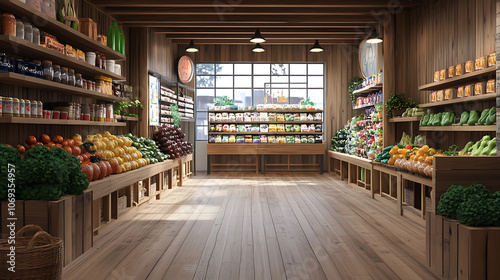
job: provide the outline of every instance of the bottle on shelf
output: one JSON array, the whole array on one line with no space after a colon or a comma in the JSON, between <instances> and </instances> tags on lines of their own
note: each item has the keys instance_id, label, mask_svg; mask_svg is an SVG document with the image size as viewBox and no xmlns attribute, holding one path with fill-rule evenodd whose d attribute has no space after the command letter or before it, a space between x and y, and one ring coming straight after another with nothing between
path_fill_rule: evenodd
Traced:
<instances>
[{"instance_id":1,"label":"bottle on shelf","mask_svg":"<svg viewBox=\"0 0 500 280\"><path fill-rule=\"evenodd\" d=\"M125 40L124 36L123 29L121 29L119 30L120 34L120 47L121 45L120 53L124 55L125 55Z\"/></svg>"},{"instance_id":2,"label":"bottle on shelf","mask_svg":"<svg viewBox=\"0 0 500 280\"><path fill-rule=\"evenodd\" d=\"M111 26L108 27L107 34L107 46L110 48L115 50L116 48L116 42L115 38L116 38L115 32L115 27L118 28L117 26L118 26L117 22L113 22Z\"/></svg>"}]
</instances>

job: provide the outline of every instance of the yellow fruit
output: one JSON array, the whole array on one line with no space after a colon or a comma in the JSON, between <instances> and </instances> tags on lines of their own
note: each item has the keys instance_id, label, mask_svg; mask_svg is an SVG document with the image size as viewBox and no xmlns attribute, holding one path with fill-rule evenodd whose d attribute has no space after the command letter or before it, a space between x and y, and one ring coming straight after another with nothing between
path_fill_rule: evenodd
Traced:
<instances>
[{"instance_id":1,"label":"yellow fruit","mask_svg":"<svg viewBox=\"0 0 500 280\"><path fill-rule=\"evenodd\" d=\"M143 156L141 152L139 151L136 152L138 156L138 158L142 159L142 155Z\"/></svg>"},{"instance_id":2,"label":"yellow fruit","mask_svg":"<svg viewBox=\"0 0 500 280\"><path fill-rule=\"evenodd\" d=\"M149 165L150 164L150 160L148 159L146 159L147 164Z\"/></svg>"},{"instance_id":3,"label":"yellow fruit","mask_svg":"<svg viewBox=\"0 0 500 280\"><path fill-rule=\"evenodd\" d=\"M122 158L120 157L116 157L114 158L118 161L119 165L123 164L124 162Z\"/></svg>"},{"instance_id":4,"label":"yellow fruit","mask_svg":"<svg viewBox=\"0 0 500 280\"><path fill-rule=\"evenodd\" d=\"M138 159L138 155L135 153L131 153L131 156L133 160L134 160Z\"/></svg>"},{"instance_id":5,"label":"yellow fruit","mask_svg":"<svg viewBox=\"0 0 500 280\"><path fill-rule=\"evenodd\" d=\"M125 168L127 171L131 170L131 164L129 162L125 162L127 163L124 163Z\"/></svg>"},{"instance_id":6,"label":"yellow fruit","mask_svg":"<svg viewBox=\"0 0 500 280\"><path fill-rule=\"evenodd\" d=\"M132 169L136 169L138 166L136 161L131 161L130 164Z\"/></svg>"},{"instance_id":7,"label":"yellow fruit","mask_svg":"<svg viewBox=\"0 0 500 280\"><path fill-rule=\"evenodd\" d=\"M119 172L117 173L125 172L126 170L126 168L124 164L120 164L119 166L119 170L118 168Z\"/></svg>"}]
</instances>

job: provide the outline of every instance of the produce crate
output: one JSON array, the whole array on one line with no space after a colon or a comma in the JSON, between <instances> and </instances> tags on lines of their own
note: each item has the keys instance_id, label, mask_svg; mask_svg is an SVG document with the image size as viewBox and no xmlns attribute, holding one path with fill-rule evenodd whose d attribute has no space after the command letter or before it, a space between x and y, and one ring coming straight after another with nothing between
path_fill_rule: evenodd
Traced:
<instances>
[{"instance_id":1,"label":"produce crate","mask_svg":"<svg viewBox=\"0 0 500 280\"><path fill-rule=\"evenodd\" d=\"M500 274L500 232L500 227L469 227L461 224L457 221L446 218L429 211L427 214L426 229L426 263L434 273L446 279L497 279Z\"/></svg>"}]
</instances>

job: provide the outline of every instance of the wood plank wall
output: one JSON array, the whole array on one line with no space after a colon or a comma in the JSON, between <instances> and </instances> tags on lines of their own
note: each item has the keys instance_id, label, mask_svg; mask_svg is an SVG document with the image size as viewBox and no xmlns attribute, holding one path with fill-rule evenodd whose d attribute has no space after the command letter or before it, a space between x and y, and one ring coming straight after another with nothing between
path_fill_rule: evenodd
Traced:
<instances>
[{"instance_id":1,"label":"wood plank wall","mask_svg":"<svg viewBox=\"0 0 500 280\"><path fill-rule=\"evenodd\" d=\"M421 103L429 103L429 92L418 92L418 86L432 82L434 72L482 56L495 52L496 0L424 0L422 5L405 11L395 17L395 54L396 59L395 84L395 92L402 93ZM453 144L464 146L468 140L478 140L486 133L470 133L466 132L454 133L431 133L427 132L432 144L442 148L447 148ZM494 100L472 104L445 107L444 110L455 110L458 116L465 110L481 110L495 106ZM399 141L403 130L409 133L409 126L397 123L396 128L395 140ZM391 75L387 71L385 75Z\"/></svg>"}]
</instances>

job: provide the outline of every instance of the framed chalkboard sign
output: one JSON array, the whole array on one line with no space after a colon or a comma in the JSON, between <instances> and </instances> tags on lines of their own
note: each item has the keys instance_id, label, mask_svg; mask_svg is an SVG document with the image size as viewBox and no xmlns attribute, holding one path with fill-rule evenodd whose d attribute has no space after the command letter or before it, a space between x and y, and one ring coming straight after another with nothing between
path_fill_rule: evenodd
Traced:
<instances>
[{"instance_id":1,"label":"framed chalkboard sign","mask_svg":"<svg viewBox=\"0 0 500 280\"><path fill-rule=\"evenodd\" d=\"M378 74L378 70L383 69L383 49L382 44L369 44L365 40L360 43L359 50L359 61L362 74L365 78Z\"/></svg>"}]
</instances>

